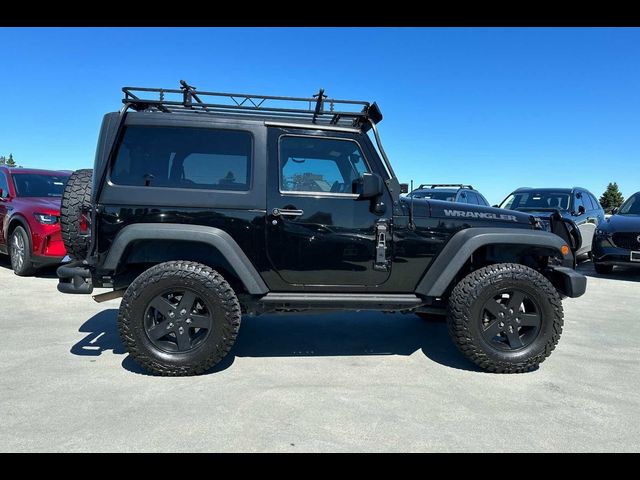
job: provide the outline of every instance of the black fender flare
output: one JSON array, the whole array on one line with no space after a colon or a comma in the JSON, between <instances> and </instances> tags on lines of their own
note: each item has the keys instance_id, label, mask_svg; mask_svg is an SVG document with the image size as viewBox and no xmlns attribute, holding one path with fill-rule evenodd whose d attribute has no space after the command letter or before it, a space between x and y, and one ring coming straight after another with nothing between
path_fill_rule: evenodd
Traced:
<instances>
[{"instance_id":1,"label":"black fender flare","mask_svg":"<svg viewBox=\"0 0 640 480\"><path fill-rule=\"evenodd\" d=\"M106 270L116 270L127 247L131 242L139 240L174 240L204 243L216 248L227 260L250 294L263 295L268 292L268 288L254 266L240 247L228 233L218 228L200 225L145 223L139 223L124 227L116 236L110 248L102 267Z\"/></svg>"},{"instance_id":2,"label":"black fender flare","mask_svg":"<svg viewBox=\"0 0 640 480\"><path fill-rule=\"evenodd\" d=\"M484 246L502 244L514 244L549 248L557 251L562 258L566 258L562 253L562 247L567 245L563 239L557 235L546 231L509 228L469 228L460 231L453 235L433 261L416 287L416 293L423 296L434 297L439 297L443 295L465 263L477 249ZM571 255L571 265L574 260Z\"/></svg>"}]
</instances>

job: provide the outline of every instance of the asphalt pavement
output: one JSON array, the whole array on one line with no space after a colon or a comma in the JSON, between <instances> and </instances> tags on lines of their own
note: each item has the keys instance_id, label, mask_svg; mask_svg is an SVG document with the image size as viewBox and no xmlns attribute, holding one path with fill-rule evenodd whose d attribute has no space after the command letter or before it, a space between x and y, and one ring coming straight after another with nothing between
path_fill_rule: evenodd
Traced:
<instances>
[{"instance_id":1,"label":"asphalt pavement","mask_svg":"<svg viewBox=\"0 0 640 480\"><path fill-rule=\"evenodd\" d=\"M450 451L498 452L523 451L639 451L640 443L640 270L618 271L607 277L597 276L589 262L578 268L590 277L586 296L565 300L565 328L556 351L535 372L513 375L488 374L478 370L455 349L442 322L422 320L414 315L367 312L352 313L267 315L243 320L238 340L230 355L209 374L186 378L162 378L145 374L126 353L118 337L115 323L119 300L97 304L88 296L58 294L54 270L49 269L32 278L17 278L9 268L7 258L0 258L0 451Z\"/></svg>"}]
</instances>

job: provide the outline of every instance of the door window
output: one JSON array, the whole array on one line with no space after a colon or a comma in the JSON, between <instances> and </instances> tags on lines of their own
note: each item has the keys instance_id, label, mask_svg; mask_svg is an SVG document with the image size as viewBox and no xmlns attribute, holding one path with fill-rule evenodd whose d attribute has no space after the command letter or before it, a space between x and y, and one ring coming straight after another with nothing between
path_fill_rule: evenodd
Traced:
<instances>
[{"instance_id":1,"label":"door window","mask_svg":"<svg viewBox=\"0 0 640 480\"><path fill-rule=\"evenodd\" d=\"M2 194L0 196L2 198L7 198L9 195L9 191L8 182L6 178L4 173L0 172L0 189L2 190Z\"/></svg>"},{"instance_id":2,"label":"door window","mask_svg":"<svg viewBox=\"0 0 640 480\"><path fill-rule=\"evenodd\" d=\"M307 137L283 136L280 141L280 192L296 192L338 194L353 194L353 182L369 170L358 144L349 140Z\"/></svg>"}]
</instances>

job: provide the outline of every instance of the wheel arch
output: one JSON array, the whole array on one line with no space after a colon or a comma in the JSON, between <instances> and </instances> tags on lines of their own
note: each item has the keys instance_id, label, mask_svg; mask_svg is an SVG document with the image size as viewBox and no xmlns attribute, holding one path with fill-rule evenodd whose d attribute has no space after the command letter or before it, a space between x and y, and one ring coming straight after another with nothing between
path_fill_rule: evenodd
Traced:
<instances>
[{"instance_id":1,"label":"wheel arch","mask_svg":"<svg viewBox=\"0 0 640 480\"><path fill-rule=\"evenodd\" d=\"M489 261L485 263L495 263L510 262L521 263L522 255L539 256L557 256L562 258L565 263L573 263L572 254L570 261L562 253L562 248L567 245L559 236L545 231L508 228L471 228L457 232L444 246L435 258L416 287L416 293L423 296L434 297L442 297L451 286L461 271L482 253L486 259L487 252L498 251L502 253L501 257L494 262Z\"/></svg>"},{"instance_id":2,"label":"wheel arch","mask_svg":"<svg viewBox=\"0 0 640 480\"><path fill-rule=\"evenodd\" d=\"M176 260L198 261L219 270L224 277L235 277L249 294L263 295L268 292L268 288L251 262L233 238L226 232L218 228L198 225L170 224L150 224L140 223L124 227L115 238L101 267L103 270L116 271L128 263L159 263Z\"/></svg>"}]
</instances>

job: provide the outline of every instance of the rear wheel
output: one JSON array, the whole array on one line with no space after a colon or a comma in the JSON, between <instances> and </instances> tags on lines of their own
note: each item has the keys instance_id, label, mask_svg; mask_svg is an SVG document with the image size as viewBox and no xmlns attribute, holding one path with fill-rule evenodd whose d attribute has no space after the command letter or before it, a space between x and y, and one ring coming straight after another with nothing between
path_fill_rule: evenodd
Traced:
<instances>
[{"instance_id":1,"label":"rear wheel","mask_svg":"<svg viewBox=\"0 0 640 480\"><path fill-rule=\"evenodd\" d=\"M594 266L595 270L598 274L610 274L613 272L613 268L615 268L611 265L607 265L601 264L594 262Z\"/></svg>"},{"instance_id":2,"label":"rear wheel","mask_svg":"<svg viewBox=\"0 0 640 480\"><path fill-rule=\"evenodd\" d=\"M62 196L60 216L61 232L62 238L68 255L73 259L79 260L85 259L88 253L90 238L88 230L88 220L84 215L84 211L85 207L89 207L91 203L91 187L93 170L89 169L76 170L69 178Z\"/></svg>"},{"instance_id":3,"label":"rear wheel","mask_svg":"<svg viewBox=\"0 0 640 480\"><path fill-rule=\"evenodd\" d=\"M15 274L21 276L29 276L36 272L31 259L31 244L28 233L26 231L22 226L17 226L11 234L9 242L9 250L11 262L11 266Z\"/></svg>"},{"instance_id":4,"label":"rear wheel","mask_svg":"<svg viewBox=\"0 0 640 480\"><path fill-rule=\"evenodd\" d=\"M234 343L240 325L241 313L237 297L231 287L221 275L207 266L195 262L173 261L157 265L144 272L129 286L122 300L118 318L119 331L123 342L134 359L149 371L160 375L179 376L203 373L221 361L229 351Z\"/></svg>"},{"instance_id":5,"label":"rear wheel","mask_svg":"<svg viewBox=\"0 0 640 480\"><path fill-rule=\"evenodd\" d=\"M548 357L558 342L563 327L563 311L560 297L554 286L540 273L528 267L518 264L495 264L480 269L468 275L456 286L451 294L447 321L452 338L462 353L483 369L499 373L515 373L533 370Z\"/></svg>"}]
</instances>

